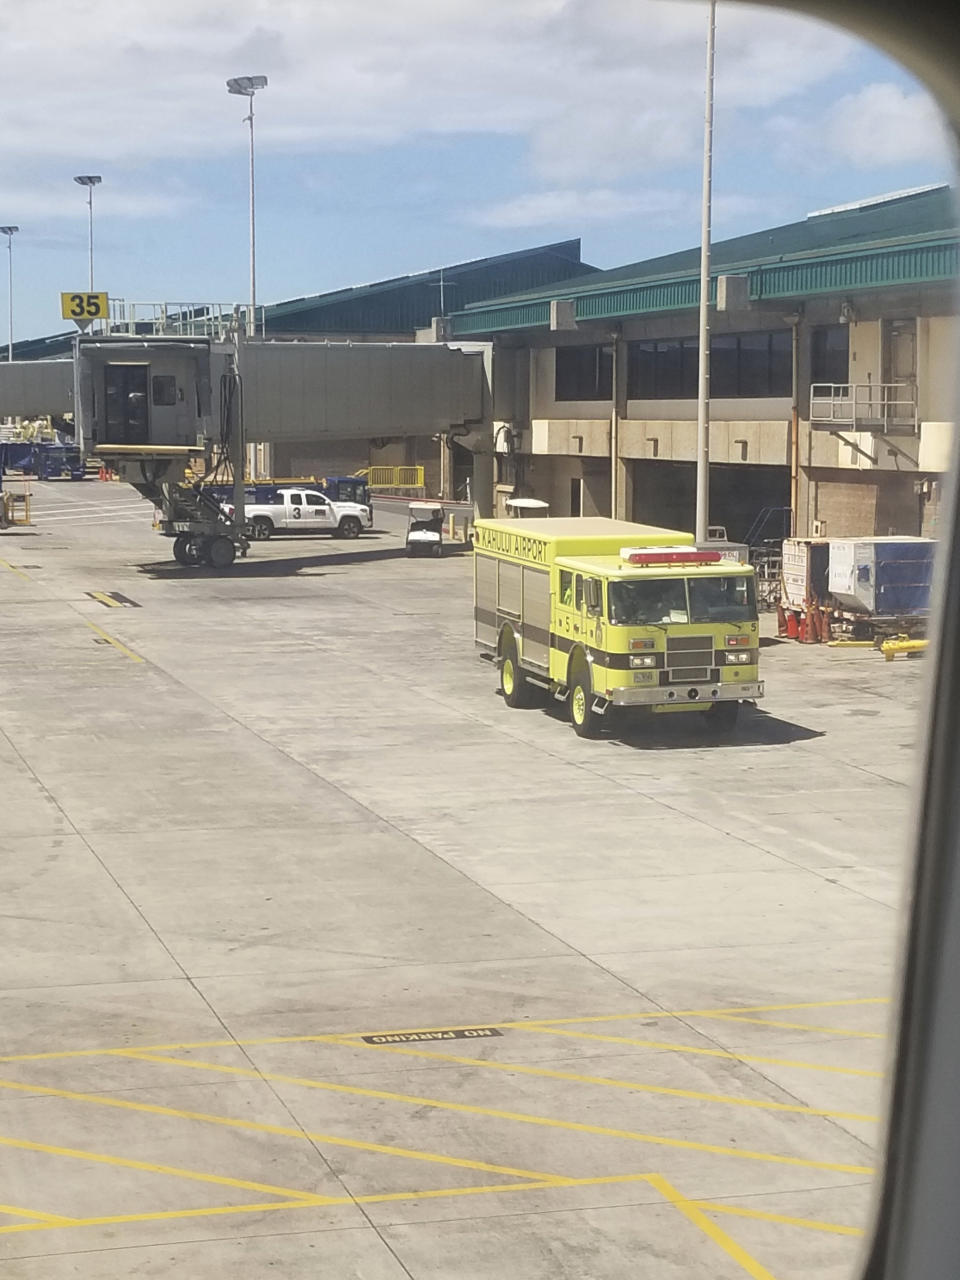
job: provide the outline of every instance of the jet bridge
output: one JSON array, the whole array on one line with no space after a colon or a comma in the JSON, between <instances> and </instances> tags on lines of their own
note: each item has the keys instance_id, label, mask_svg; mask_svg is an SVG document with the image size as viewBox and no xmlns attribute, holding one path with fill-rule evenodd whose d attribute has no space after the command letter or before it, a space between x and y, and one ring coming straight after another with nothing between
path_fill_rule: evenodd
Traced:
<instances>
[{"instance_id":1,"label":"jet bridge","mask_svg":"<svg viewBox=\"0 0 960 1280\"><path fill-rule=\"evenodd\" d=\"M94 455L157 505L162 532L174 539L174 556L184 564L207 561L223 567L248 549L243 508L243 457L247 443L463 433L482 424L488 399L482 354L440 344L219 341L210 336L108 334L75 337L73 361L22 362L0 367L0 416L73 412L80 449ZM201 481L223 480L225 470L234 476L234 517L228 516L201 491Z\"/></svg>"}]
</instances>

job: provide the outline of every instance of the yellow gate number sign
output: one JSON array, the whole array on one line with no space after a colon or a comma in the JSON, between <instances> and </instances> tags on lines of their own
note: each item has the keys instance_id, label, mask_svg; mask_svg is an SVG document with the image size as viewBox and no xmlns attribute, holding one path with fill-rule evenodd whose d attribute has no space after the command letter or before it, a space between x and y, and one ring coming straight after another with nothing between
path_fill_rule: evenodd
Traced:
<instances>
[{"instance_id":1,"label":"yellow gate number sign","mask_svg":"<svg viewBox=\"0 0 960 1280\"><path fill-rule=\"evenodd\" d=\"M74 293L61 293L61 311L63 319L71 319L82 325L97 319L102 319L108 317L108 294L98 292L76 292Z\"/></svg>"}]
</instances>

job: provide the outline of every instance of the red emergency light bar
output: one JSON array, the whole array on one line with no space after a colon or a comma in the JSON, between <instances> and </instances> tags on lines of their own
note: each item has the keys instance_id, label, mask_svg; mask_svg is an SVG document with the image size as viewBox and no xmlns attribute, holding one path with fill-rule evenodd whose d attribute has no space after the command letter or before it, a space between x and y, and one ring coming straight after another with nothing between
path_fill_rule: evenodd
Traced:
<instances>
[{"instance_id":1,"label":"red emergency light bar","mask_svg":"<svg viewBox=\"0 0 960 1280\"><path fill-rule=\"evenodd\" d=\"M666 547L662 548L635 549L625 548L621 551L621 558L633 565L647 566L665 564L698 564L719 563L723 557L721 551Z\"/></svg>"}]
</instances>

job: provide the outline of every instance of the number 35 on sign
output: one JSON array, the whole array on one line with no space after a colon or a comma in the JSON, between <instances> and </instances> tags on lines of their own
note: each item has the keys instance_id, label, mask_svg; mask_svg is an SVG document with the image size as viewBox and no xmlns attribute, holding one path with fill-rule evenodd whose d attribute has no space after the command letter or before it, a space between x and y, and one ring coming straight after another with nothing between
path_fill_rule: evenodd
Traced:
<instances>
[{"instance_id":1,"label":"number 35 on sign","mask_svg":"<svg viewBox=\"0 0 960 1280\"><path fill-rule=\"evenodd\" d=\"M108 294L99 292L75 292L71 293L61 293L61 314L64 319L72 319L82 328L94 320L106 318L108 314Z\"/></svg>"}]
</instances>

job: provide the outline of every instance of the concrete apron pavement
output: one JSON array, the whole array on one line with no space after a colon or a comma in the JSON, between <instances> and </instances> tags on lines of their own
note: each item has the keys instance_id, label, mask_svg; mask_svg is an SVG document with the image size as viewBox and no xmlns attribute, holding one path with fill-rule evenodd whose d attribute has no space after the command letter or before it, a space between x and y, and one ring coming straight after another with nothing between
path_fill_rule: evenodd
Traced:
<instances>
[{"instance_id":1,"label":"concrete apron pavement","mask_svg":"<svg viewBox=\"0 0 960 1280\"><path fill-rule=\"evenodd\" d=\"M0 1278L263 1275L485 1280L494 1278L849 1277L869 1205L900 888L905 869L919 662L884 663L877 654L771 643L763 650L769 698L728 744L712 744L688 718L579 741L557 710L509 711L496 694L496 673L471 652L470 556L407 561L398 529L350 542L275 538L226 573L175 567L145 505L119 484L36 485L34 529L0 536L0 771L2 775L0 982Z\"/></svg>"}]
</instances>

